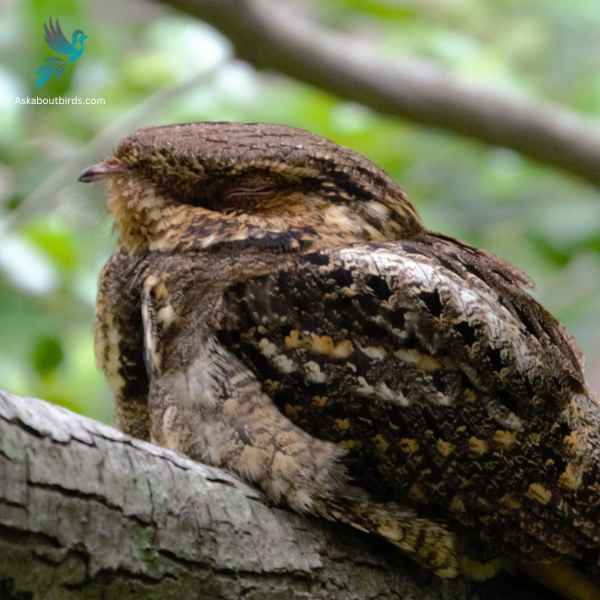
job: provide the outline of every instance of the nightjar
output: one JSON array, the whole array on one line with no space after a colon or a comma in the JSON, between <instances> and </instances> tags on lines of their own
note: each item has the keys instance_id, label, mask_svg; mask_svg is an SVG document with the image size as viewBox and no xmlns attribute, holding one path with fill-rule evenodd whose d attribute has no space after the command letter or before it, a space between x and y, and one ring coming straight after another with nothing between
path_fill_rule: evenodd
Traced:
<instances>
[{"instance_id":1,"label":"nightjar","mask_svg":"<svg viewBox=\"0 0 600 600\"><path fill-rule=\"evenodd\" d=\"M117 247L101 273L97 305L95 354L115 393L119 426L126 432L235 473L260 487L273 501L379 535L440 577L455 577L461 570L469 544L479 544L485 557L510 556L533 564L561 559L594 572L600 551L599 407L586 386L580 354L573 340L553 317L527 293L528 277L499 258L442 234L427 230L399 185L365 157L306 131L270 124L194 123L142 129L123 139L112 156L84 171L80 181L104 180L119 236Z\"/></svg>"}]
</instances>

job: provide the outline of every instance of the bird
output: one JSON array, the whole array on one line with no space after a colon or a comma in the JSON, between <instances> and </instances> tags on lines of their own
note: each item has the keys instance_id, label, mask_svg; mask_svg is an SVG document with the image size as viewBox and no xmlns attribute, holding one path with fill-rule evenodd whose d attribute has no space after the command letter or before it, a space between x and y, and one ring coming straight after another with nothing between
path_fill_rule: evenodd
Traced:
<instances>
[{"instance_id":1,"label":"bird","mask_svg":"<svg viewBox=\"0 0 600 600\"><path fill-rule=\"evenodd\" d=\"M43 64L36 71L36 87L42 87L52 76L61 77L67 64L77 62L82 55L85 48L84 43L87 37L81 29L73 30L70 44L65 37L60 26L58 19L53 22L50 17L44 25L45 39L50 49L62 55L59 57L48 57Z\"/></svg>"},{"instance_id":2,"label":"bird","mask_svg":"<svg viewBox=\"0 0 600 600\"><path fill-rule=\"evenodd\" d=\"M409 558L440 578L455 578L469 569L469 548L476 547L484 565L511 556L542 578L559 565L594 576L598 565L600 545L600 406L586 384L582 355L570 333L528 292L531 282L523 272L493 254L427 228L407 195L391 177L361 154L304 130L268 123L198 122L143 128L123 138L112 155L82 172L80 182L103 181L118 234L117 247L100 274L95 321L95 354L116 398L116 421L123 431L232 472L261 489L272 502L385 538ZM583 598L597 598L597 588L586 578Z\"/></svg>"}]
</instances>

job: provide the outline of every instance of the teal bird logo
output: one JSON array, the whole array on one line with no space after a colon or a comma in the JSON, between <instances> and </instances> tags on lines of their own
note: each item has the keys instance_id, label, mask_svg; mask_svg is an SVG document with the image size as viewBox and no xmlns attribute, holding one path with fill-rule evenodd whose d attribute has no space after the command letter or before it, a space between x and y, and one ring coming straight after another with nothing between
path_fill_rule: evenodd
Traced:
<instances>
[{"instance_id":1,"label":"teal bird logo","mask_svg":"<svg viewBox=\"0 0 600 600\"><path fill-rule=\"evenodd\" d=\"M81 29L74 30L71 36L71 42L68 42L62 31L58 18L53 22L50 17L44 25L45 39L50 49L61 55L48 57L42 66L36 69L36 87L39 88L46 84L51 77L61 77L68 63L75 63L82 55L84 51L84 43L87 37Z\"/></svg>"}]
</instances>

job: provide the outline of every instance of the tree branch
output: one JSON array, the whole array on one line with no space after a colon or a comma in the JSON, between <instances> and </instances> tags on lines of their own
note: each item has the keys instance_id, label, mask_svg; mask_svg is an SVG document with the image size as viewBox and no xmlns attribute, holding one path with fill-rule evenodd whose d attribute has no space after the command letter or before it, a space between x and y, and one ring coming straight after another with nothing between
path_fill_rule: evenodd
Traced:
<instances>
[{"instance_id":1,"label":"tree branch","mask_svg":"<svg viewBox=\"0 0 600 600\"><path fill-rule=\"evenodd\" d=\"M45 402L0 392L0 597L4 599L43 598L163 599L167 598L238 599L372 599L467 600L479 594L489 599L509 597L502 577L486 589L463 581L441 582L423 574L382 541L321 520L302 517L268 505L263 495L225 472L192 462L173 452L123 435L118 431ZM522 586L520 595L512 588L510 598L544 599L548 594Z\"/></svg>"},{"instance_id":2,"label":"tree branch","mask_svg":"<svg viewBox=\"0 0 600 600\"><path fill-rule=\"evenodd\" d=\"M184 459L177 454L125 436L113 429L42 402L0 393L0 583L0 593L33 592L36 597L84 598L101 588L107 592L102 598L284 598L368 598L439 598L439 583L420 586L403 575L402 560L388 546L346 529L269 507L260 494L228 474ZM454 584L459 599L465 586Z\"/></svg>"},{"instance_id":3,"label":"tree branch","mask_svg":"<svg viewBox=\"0 0 600 600\"><path fill-rule=\"evenodd\" d=\"M430 64L414 60L396 59L392 62L378 57L369 46L321 28L289 8L289 3L270 0L160 0L165 4L184 11L217 27L232 41L240 57L262 68L273 69L347 99L359 102L381 112L410 119L422 124L441 128L491 144L510 148L540 162L557 167L583 178L593 184L600 184L600 129L576 114L558 106L460 81Z\"/></svg>"}]
</instances>

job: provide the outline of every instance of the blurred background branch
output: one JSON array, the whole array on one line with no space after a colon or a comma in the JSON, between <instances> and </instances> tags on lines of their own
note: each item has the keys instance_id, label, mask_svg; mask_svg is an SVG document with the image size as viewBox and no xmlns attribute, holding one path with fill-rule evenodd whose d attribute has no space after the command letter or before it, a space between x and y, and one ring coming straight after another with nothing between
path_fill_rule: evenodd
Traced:
<instances>
[{"instance_id":1,"label":"blurred background branch","mask_svg":"<svg viewBox=\"0 0 600 600\"><path fill-rule=\"evenodd\" d=\"M405 58L383 59L365 42L324 29L300 12L290 8L290 3L271 0L159 0L164 4L177 8L217 27L232 41L239 57L261 68L273 69L344 98L360 103L382 113L410 119L425 125L438 127L488 143L513 149L541 162L560 168L579 176L596 185L600 184L600 127L570 111L559 106L481 85L470 84L446 73L431 63Z\"/></svg>"}]
</instances>

